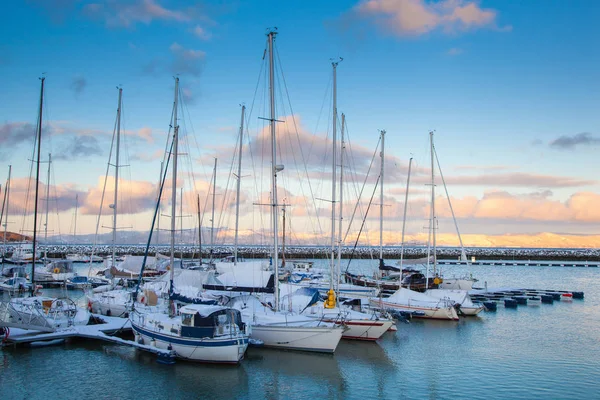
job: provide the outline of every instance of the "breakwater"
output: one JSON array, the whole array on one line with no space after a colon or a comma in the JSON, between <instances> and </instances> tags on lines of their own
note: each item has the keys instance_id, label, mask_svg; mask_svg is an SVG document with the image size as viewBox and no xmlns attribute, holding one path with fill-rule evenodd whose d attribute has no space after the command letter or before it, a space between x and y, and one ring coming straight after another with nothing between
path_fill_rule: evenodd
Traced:
<instances>
[{"instance_id":1,"label":"breakwater","mask_svg":"<svg viewBox=\"0 0 600 400\"><path fill-rule=\"evenodd\" d=\"M477 260L539 260L570 261L600 261L600 249L518 248L479 248L464 248L469 260L473 257ZM112 254L112 245L99 245L94 248L92 245L68 244L49 244L37 246L41 252L47 252L49 258L63 258L66 254L75 253L94 254L101 256ZM327 246L285 246L285 257L289 259L300 258L310 258L314 259L330 257L331 248ZM342 254L344 258L368 259L377 259L379 255L379 248L363 246L358 248L342 247ZM240 257L249 258L268 258L270 253L270 246L239 246L238 253ZM233 246L227 245L219 245L211 249L202 247L202 258L218 257L233 254ZM175 252L177 257L190 258L197 258L199 253L199 246L187 245L178 245ZM426 257L428 251L426 246L412 246L404 248L404 258L408 259ZM460 248L452 247L437 247L437 256L441 259L459 259L461 252ZM143 255L145 250L145 245L117 245L116 250L117 254L122 255L126 254ZM383 249L384 259L399 259L402 251L401 246L385 246ZM158 253L169 254L169 245L150 245L150 254ZM9 245L6 250L9 256L13 248Z\"/></svg>"}]
</instances>

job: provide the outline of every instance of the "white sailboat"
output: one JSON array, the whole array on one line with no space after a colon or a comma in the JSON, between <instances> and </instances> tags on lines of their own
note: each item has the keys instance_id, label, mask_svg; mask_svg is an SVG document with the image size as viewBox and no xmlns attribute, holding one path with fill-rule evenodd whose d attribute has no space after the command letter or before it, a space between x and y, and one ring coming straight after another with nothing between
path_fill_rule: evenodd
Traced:
<instances>
[{"instance_id":1,"label":"white sailboat","mask_svg":"<svg viewBox=\"0 0 600 400\"><path fill-rule=\"evenodd\" d=\"M439 299L402 287L400 287L397 291L387 298L373 298L369 299L369 304L373 307L391 311L398 311L408 313L414 317L449 320L458 320L458 315L452 303L444 299ZM435 221L433 216L435 215L434 206L432 206L432 217L430 220L430 225L433 235L434 261L435 257L436 239L434 225ZM384 146L385 131L382 131L382 150Z\"/></svg>"},{"instance_id":2,"label":"white sailboat","mask_svg":"<svg viewBox=\"0 0 600 400\"><path fill-rule=\"evenodd\" d=\"M333 111L332 144L333 148L332 155L332 190L331 213L331 258L330 262L331 282L327 300L323 303L319 302L320 307L311 307L303 313L326 321L345 325L346 327L342 337L346 339L367 340L373 341L378 339L393 326L393 320L384 317L374 311L367 313L347 307L342 306L339 302L340 292L341 256L343 236L343 189L344 153L345 145L344 141L345 117L342 113L340 156L340 193L337 244L335 229L336 218L335 214L336 202L336 176L337 162L336 158L337 148L336 142L337 126L337 67L340 62L335 60L332 64L333 70Z\"/></svg>"},{"instance_id":3,"label":"white sailboat","mask_svg":"<svg viewBox=\"0 0 600 400\"><path fill-rule=\"evenodd\" d=\"M268 34L270 113L271 153L271 200L273 240L274 293L272 307L267 307L255 297L249 296L242 296L232 299L230 304L241 311L245 322L252 324L252 332L251 337L262 341L264 346L292 350L297 350L332 353L334 352L342 336L344 328L331 323L324 322L288 311L280 311L279 296L279 271L278 256L279 250L278 239L279 209L277 189L277 173L283 170L283 166L277 164L277 150L275 124L276 120L275 109L274 66L273 43L277 32L271 30Z\"/></svg>"},{"instance_id":4,"label":"white sailboat","mask_svg":"<svg viewBox=\"0 0 600 400\"><path fill-rule=\"evenodd\" d=\"M444 188L449 207L451 212L457 235L459 240L461 251L460 259L468 265L469 263L466 255L456 219L445 182L437 155L433 139L433 132L430 132L431 172L431 186L432 190L431 199L432 214L431 221L432 224L431 229L433 237L433 269L434 276L437 276L437 263L435 227L436 225L434 172L435 165L437 165ZM440 281L438 286L440 289L461 290L471 290L476 279L471 276L453 277L454 278L443 277ZM429 269L429 262L426 267Z\"/></svg>"},{"instance_id":5,"label":"white sailboat","mask_svg":"<svg viewBox=\"0 0 600 400\"><path fill-rule=\"evenodd\" d=\"M177 313L175 302L171 296L168 306L168 311L163 308L150 307L136 304L130 316L130 320L137 341L150 344L162 349L174 350L176 357L199 362L224 363L238 363L243 357L248 345L248 337L249 327L242 322L242 318L239 311L229 307L203 304L191 304L180 308ZM179 78L175 78L175 96L173 114L173 137L171 157L173 162L171 216L170 291L170 295L173 294L175 239L175 232L176 228L175 219L177 196L177 163L179 132L177 115L179 91ZM163 179L160 185L165 185Z\"/></svg>"},{"instance_id":6,"label":"white sailboat","mask_svg":"<svg viewBox=\"0 0 600 400\"><path fill-rule=\"evenodd\" d=\"M88 311L77 307L71 299L60 299L48 297L35 297L34 293L37 287L35 283L35 263L32 263L30 297L15 297L6 302L0 303L0 317L9 319L0 322L0 326L3 324L27 329L53 331L75 325L86 325L89 321ZM45 78L41 78L41 88L36 141L37 151L34 208L33 219L34 217L33 231L32 254L36 254L37 225L39 182L40 156L42 133L42 116Z\"/></svg>"}]
</instances>

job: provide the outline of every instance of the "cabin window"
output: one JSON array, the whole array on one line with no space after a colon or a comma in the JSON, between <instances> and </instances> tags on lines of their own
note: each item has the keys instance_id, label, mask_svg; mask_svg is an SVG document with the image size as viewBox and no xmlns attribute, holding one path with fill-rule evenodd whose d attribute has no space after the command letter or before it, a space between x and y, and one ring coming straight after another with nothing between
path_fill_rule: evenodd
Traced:
<instances>
[{"instance_id":1,"label":"cabin window","mask_svg":"<svg viewBox=\"0 0 600 400\"><path fill-rule=\"evenodd\" d=\"M191 326L192 326L192 322L193 314L189 314L183 313L182 316L182 325Z\"/></svg>"}]
</instances>

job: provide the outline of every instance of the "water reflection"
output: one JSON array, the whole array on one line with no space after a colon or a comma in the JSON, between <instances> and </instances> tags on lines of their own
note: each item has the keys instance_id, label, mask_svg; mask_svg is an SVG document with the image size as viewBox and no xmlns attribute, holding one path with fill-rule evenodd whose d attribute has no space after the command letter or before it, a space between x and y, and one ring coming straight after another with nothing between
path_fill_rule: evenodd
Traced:
<instances>
[{"instance_id":1,"label":"water reflection","mask_svg":"<svg viewBox=\"0 0 600 400\"><path fill-rule=\"evenodd\" d=\"M252 377L253 397L260 398L296 398L300 393L302 398L316 397L341 398L345 390L345 384L336 355L304 352L287 351L265 348L249 348L243 363L248 369L253 371Z\"/></svg>"}]
</instances>

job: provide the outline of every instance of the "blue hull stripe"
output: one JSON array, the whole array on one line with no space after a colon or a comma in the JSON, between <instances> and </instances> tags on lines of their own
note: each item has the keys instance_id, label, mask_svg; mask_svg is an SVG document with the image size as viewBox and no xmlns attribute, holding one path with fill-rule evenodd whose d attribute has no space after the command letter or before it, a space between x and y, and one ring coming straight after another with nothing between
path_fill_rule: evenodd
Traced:
<instances>
[{"instance_id":1,"label":"blue hull stripe","mask_svg":"<svg viewBox=\"0 0 600 400\"><path fill-rule=\"evenodd\" d=\"M204 340L184 339L177 337L159 334L151 331L149 331L132 324L133 330L142 335L162 341L180 345L200 347L218 347L238 345L238 339L224 340L217 340L210 338ZM248 344L248 337L239 340L244 344Z\"/></svg>"}]
</instances>

